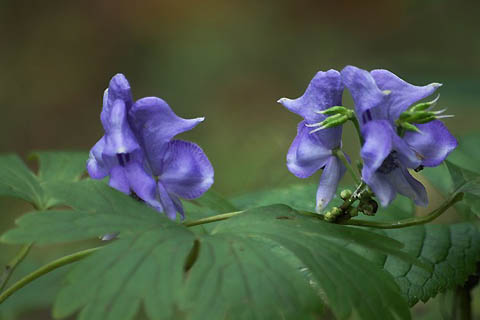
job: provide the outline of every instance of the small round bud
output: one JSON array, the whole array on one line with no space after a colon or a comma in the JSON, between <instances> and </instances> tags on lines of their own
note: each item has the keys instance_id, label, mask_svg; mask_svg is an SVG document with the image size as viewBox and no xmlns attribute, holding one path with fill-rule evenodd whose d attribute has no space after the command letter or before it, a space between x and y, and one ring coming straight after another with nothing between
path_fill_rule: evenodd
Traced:
<instances>
[{"instance_id":1,"label":"small round bud","mask_svg":"<svg viewBox=\"0 0 480 320\"><path fill-rule=\"evenodd\" d=\"M340 196L342 200L346 200L350 198L352 195L352 191L348 189L346 189L341 191Z\"/></svg>"},{"instance_id":2,"label":"small round bud","mask_svg":"<svg viewBox=\"0 0 480 320\"><path fill-rule=\"evenodd\" d=\"M336 216L330 211L328 211L324 216L324 220L328 222L334 222L336 218Z\"/></svg>"},{"instance_id":3,"label":"small round bud","mask_svg":"<svg viewBox=\"0 0 480 320\"><path fill-rule=\"evenodd\" d=\"M333 207L331 210L331 213L336 217L342 214L342 210L341 209L337 207Z\"/></svg>"}]
</instances>

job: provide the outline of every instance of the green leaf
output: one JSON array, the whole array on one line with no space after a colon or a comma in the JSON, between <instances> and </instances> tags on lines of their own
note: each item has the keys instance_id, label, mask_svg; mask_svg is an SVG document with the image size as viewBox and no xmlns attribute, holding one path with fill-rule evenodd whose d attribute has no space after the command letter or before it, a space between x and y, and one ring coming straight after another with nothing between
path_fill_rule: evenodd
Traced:
<instances>
[{"instance_id":1,"label":"green leaf","mask_svg":"<svg viewBox=\"0 0 480 320\"><path fill-rule=\"evenodd\" d=\"M297 258L309 271L315 280L315 284L326 298L329 306L339 319L345 319L355 314L364 319L394 319L398 317L405 319L410 318L408 308L395 283L391 277L366 259L347 248L348 244L353 243L379 252L389 252L409 261L413 260L401 255L397 255L401 244L386 237L379 238L372 232L340 225L327 223L308 217L302 216L286 206L277 205L268 207L253 209L217 225L213 233L225 235L232 234L237 236L269 240L279 244Z\"/></svg>"},{"instance_id":2,"label":"green leaf","mask_svg":"<svg viewBox=\"0 0 480 320\"><path fill-rule=\"evenodd\" d=\"M31 156L39 161L39 170L37 175L30 171L23 161L17 155L9 154L0 156L0 195L2 195L19 198L27 201L39 209L45 209L59 204L49 187L50 183L60 181L67 181L67 182L79 180L82 174L85 170L87 154L82 152L37 152Z\"/></svg>"},{"instance_id":3,"label":"green leaf","mask_svg":"<svg viewBox=\"0 0 480 320\"><path fill-rule=\"evenodd\" d=\"M57 181L78 181L82 175L86 172L86 164L88 157L88 153L84 152L33 152L30 158L36 159L39 164L38 177L42 182Z\"/></svg>"},{"instance_id":4,"label":"green leaf","mask_svg":"<svg viewBox=\"0 0 480 320\"><path fill-rule=\"evenodd\" d=\"M66 280L66 284L59 294L54 306L54 316L59 317L66 317L81 309L79 319L97 320L122 319L129 320L135 316L143 302L147 315L152 319L204 319L208 313L208 319L260 319L287 318L319 309L318 298L305 280L278 257L269 253L269 249L252 239L218 235L213 236L207 235L196 238L194 234L182 226L162 230L154 229L120 239L77 264Z\"/></svg>"},{"instance_id":5,"label":"green leaf","mask_svg":"<svg viewBox=\"0 0 480 320\"><path fill-rule=\"evenodd\" d=\"M11 154L7 154L0 156L0 195L1 195L19 198L31 203L38 207L43 207L45 198L43 189L42 189L36 176L30 171L22 160L17 155Z\"/></svg>"},{"instance_id":6,"label":"green leaf","mask_svg":"<svg viewBox=\"0 0 480 320\"><path fill-rule=\"evenodd\" d=\"M99 181L87 179L74 183L58 183L55 193L62 202L78 210L54 210L29 213L17 219L16 223L18 227L8 231L1 237L1 242L12 243L27 243L34 241L39 244L54 243L86 239L116 232L125 233L156 227L169 227L177 225L158 212Z\"/></svg>"},{"instance_id":7,"label":"green leaf","mask_svg":"<svg viewBox=\"0 0 480 320\"><path fill-rule=\"evenodd\" d=\"M412 306L420 300L425 302L439 293L463 284L470 275L476 272L476 266L480 258L480 233L472 224L441 225L423 225L406 228L376 231L406 244L404 251L417 257L421 261L434 265L431 272L400 260L396 257L385 256L379 260L385 269L394 276L403 293L407 297L409 305Z\"/></svg>"},{"instance_id":8,"label":"green leaf","mask_svg":"<svg viewBox=\"0 0 480 320\"><path fill-rule=\"evenodd\" d=\"M148 313L153 309L158 308L162 311L162 317L155 319L175 319L178 312L177 298L184 279L184 265L187 257L193 246L195 238L193 234L182 226L163 230L156 228L117 240L101 250L93 254L75 265L71 273L67 276L65 285L61 290L54 305L53 313L55 317L66 317L81 309L78 319L97 320L122 319L126 320L134 318L143 299Z\"/></svg>"},{"instance_id":9,"label":"green leaf","mask_svg":"<svg viewBox=\"0 0 480 320\"><path fill-rule=\"evenodd\" d=\"M271 253L270 246L263 241L243 235L232 235L229 233L200 236L199 256L193 268L188 272L182 294L183 310L189 310L188 319L204 320L207 313L209 319L303 319L313 312L319 312L322 308L322 304L319 298L302 275L287 262L279 256ZM164 311L153 304L156 311L151 313L151 319L158 319Z\"/></svg>"},{"instance_id":10,"label":"green leaf","mask_svg":"<svg viewBox=\"0 0 480 320\"><path fill-rule=\"evenodd\" d=\"M433 183L435 187L445 195L449 195L460 192L464 192L464 197L462 202L456 204L455 207L462 212L473 213L480 217L480 174L467 168L461 167L449 161L445 161L445 163L431 171L424 173L429 180Z\"/></svg>"}]
</instances>

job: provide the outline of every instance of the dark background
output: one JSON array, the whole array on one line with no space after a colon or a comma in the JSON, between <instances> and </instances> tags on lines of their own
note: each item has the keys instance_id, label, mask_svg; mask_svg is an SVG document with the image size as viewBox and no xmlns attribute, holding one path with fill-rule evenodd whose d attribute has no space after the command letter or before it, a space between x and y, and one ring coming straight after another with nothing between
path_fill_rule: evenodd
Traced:
<instances>
[{"instance_id":1,"label":"dark background","mask_svg":"<svg viewBox=\"0 0 480 320\"><path fill-rule=\"evenodd\" d=\"M179 136L202 145L215 168L215 189L227 195L299 182L285 167L285 157L300 118L276 103L278 97L299 97L317 70L340 69L349 63L366 69L387 68L411 83L421 85L433 82L443 82L439 107L447 107L456 117L446 122L453 133L459 136L478 130L480 70L479 2L451 0L401 1L290 1L274 0L252 1L191 1L0 1L0 152L15 152L25 156L32 150L50 149L88 150L103 133L99 119L103 92L114 73L123 72L130 81L134 97L159 96L166 100L177 114L186 118L205 116L206 120L193 131ZM27 209L20 202L0 199L2 214L0 232L12 226L14 218ZM345 147L354 158L358 151L353 131L348 124L343 137ZM437 317L421 306L417 316ZM345 105L352 105L346 94ZM8 258L1 246L0 254Z\"/></svg>"}]
</instances>

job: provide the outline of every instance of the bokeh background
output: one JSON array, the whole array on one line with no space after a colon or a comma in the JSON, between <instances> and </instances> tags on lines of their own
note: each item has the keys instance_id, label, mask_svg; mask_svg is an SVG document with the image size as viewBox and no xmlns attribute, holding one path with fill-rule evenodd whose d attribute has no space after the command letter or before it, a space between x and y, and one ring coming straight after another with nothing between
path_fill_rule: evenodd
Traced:
<instances>
[{"instance_id":1,"label":"bokeh background","mask_svg":"<svg viewBox=\"0 0 480 320\"><path fill-rule=\"evenodd\" d=\"M480 72L480 3L476 1L441 0L375 1L252 0L234 1L209 0L199 1L16 1L0 0L0 152L15 152L25 156L32 150L88 150L103 133L99 118L103 92L114 73L123 72L131 83L134 97L159 96L166 100L179 116L189 118L205 116L207 120L194 130L180 136L202 145L215 168L216 178L214 188L225 196L298 182L285 167L285 156L300 119L275 102L282 96L294 98L302 94L317 70L340 69L349 63L366 69L387 68L413 84L442 83L440 107L447 107L456 117L447 121L454 135L460 136L479 130ZM0 232L13 226L13 219L29 208L19 202L1 198ZM345 149L355 158L358 146L352 129L347 125L344 136ZM437 320L436 303L416 308L416 318ZM0 246L0 260L7 260L15 249ZM37 256L58 255L62 248L50 249ZM33 313L40 319L49 319L49 312ZM345 105L351 105L351 99L345 94Z\"/></svg>"}]
</instances>

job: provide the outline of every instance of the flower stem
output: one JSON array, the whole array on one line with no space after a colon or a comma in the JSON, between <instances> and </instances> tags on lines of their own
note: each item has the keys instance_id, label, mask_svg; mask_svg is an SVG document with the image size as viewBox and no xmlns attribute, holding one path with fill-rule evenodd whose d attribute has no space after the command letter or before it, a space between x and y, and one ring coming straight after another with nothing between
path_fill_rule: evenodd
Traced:
<instances>
[{"instance_id":1,"label":"flower stem","mask_svg":"<svg viewBox=\"0 0 480 320\"><path fill-rule=\"evenodd\" d=\"M377 228L382 229L391 229L402 228L417 225L424 224L434 220L435 219L445 212L445 211L456 203L462 200L464 194L461 192L456 194L452 197L444 202L440 207L434 210L427 215L422 217L418 217L406 219L391 223L376 222L372 221L354 220L356 219L346 221L342 224L349 225Z\"/></svg>"},{"instance_id":2,"label":"flower stem","mask_svg":"<svg viewBox=\"0 0 480 320\"><path fill-rule=\"evenodd\" d=\"M346 157L344 152L340 149L335 149L332 151L335 156L340 159L345 166L357 185L361 184L361 180L357 175L354 169Z\"/></svg>"},{"instance_id":3,"label":"flower stem","mask_svg":"<svg viewBox=\"0 0 480 320\"><path fill-rule=\"evenodd\" d=\"M18 290L22 288L29 283L45 274L50 272L58 268L79 260L100 249L101 247L87 249L70 255L65 256L53 261L34 271L21 279L14 284L6 290L0 294L0 304L4 302L8 297Z\"/></svg>"},{"instance_id":4,"label":"flower stem","mask_svg":"<svg viewBox=\"0 0 480 320\"><path fill-rule=\"evenodd\" d=\"M364 142L363 136L362 136L359 123L357 118L355 117L357 116L354 116L349 119L353 122L353 123L357 132L357 134L359 138L360 146L363 146Z\"/></svg>"},{"instance_id":5,"label":"flower stem","mask_svg":"<svg viewBox=\"0 0 480 320\"><path fill-rule=\"evenodd\" d=\"M186 227L190 227L213 222L225 220L242 213L246 211L245 210L243 211L239 211L226 213L208 217L192 221L186 221L182 224Z\"/></svg>"},{"instance_id":6,"label":"flower stem","mask_svg":"<svg viewBox=\"0 0 480 320\"><path fill-rule=\"evenodd\" d=\"M24 245L18 252L14 258L4 267L4 271L0 279L0 293L4 289L10 278L16 268L18 264L20 264L27 255L33 245L33 243L29 243L29 244Z\"/></svg>"}]
</instances>

